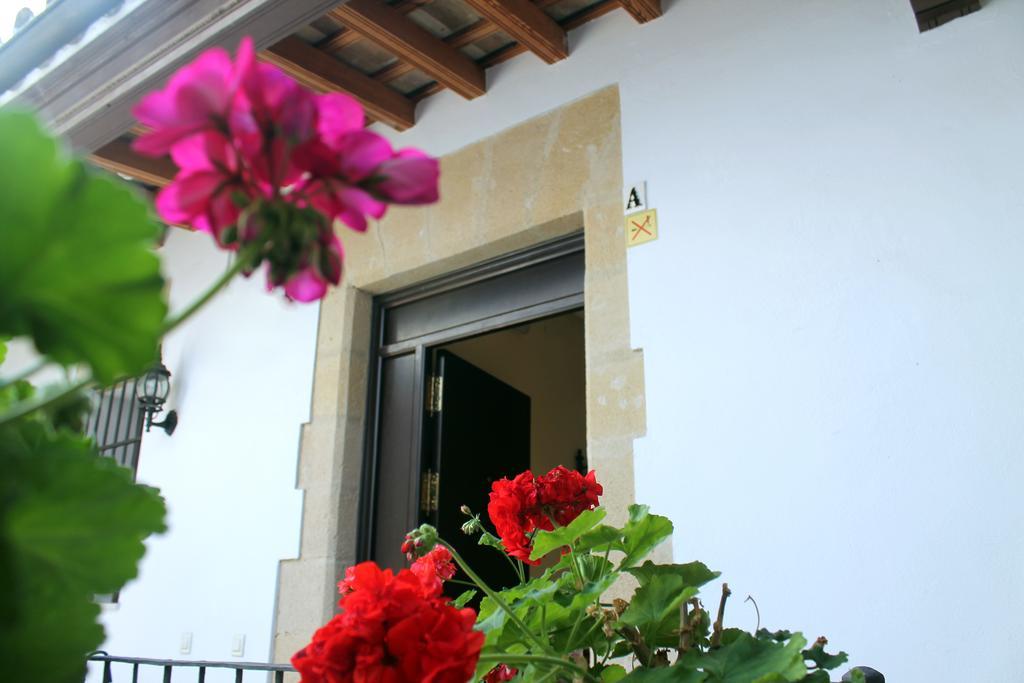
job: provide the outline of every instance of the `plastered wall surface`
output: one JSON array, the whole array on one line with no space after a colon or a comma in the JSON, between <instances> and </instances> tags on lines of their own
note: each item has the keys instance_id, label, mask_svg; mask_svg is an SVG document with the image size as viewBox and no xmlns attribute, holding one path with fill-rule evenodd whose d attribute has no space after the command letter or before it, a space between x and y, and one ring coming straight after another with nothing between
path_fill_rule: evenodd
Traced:
<instances>
[{"instance_id":1,"label":"plastered wall surface","mask_svg":"<svg viewBox=\"0 0 1024 683\"><path fill-rule=\"evenodd\" d=\"M725 572L736 595L728 614L739 627L756 625L748 593L758 600L764 626L805 628L810 639L822 634L893 681L1017 681L1024 664L1018 629L1024 606L1024 504L1019 493L1024 476L1024 276L1024 2L989 0L981 11L920 35L907 0L665 0L666 16L642 27L617 11L572 33L570 59L549 67L528 55L488 71L489 94L470 103L446 92L421 105L419 125L394 139L444 154L612 82L620 86L624 179L648 181L649 201L659 211L661 237L629 252L630 344L644 352L646 436L636 442L636 498L676 520L674 551L678 561L700 558Z\"/></svg>"},{"instance_id":2,"label":"plastered wall surface","mask_svg":"<svg viewBox=\"0 0 1024 683\"><path fill-rule=\"evenodd\" d=\"M144 436L139 459L138 481L159 487L167 502L169 533L148 539L139 577L122 590L118 606L104 608L102 617L108 636L103 648L111 654L139 657L231 661L270 661L278 561L298 554L302 498L295 485L300 425L308 422L318 305L288 304L279 293L265 293L262 273L248 280L237 279L203 310L163 342L163 359L172 374L168 407L179 411L179 426L170 438L157 428ZM207 234L172 230L162 254L172 310L181 310L220 275L229 262ZM233 671L209 671L207 681L233 681ZM234 635L245 635L244 653L239 657L231 655ZM161 681L161 668L142 668L142 680ZM181 634L192 633L191 653L180 653ZM114 681L131 677L131 667L114 669ZM91 680L100 681L101 667L93 667Z\"/></svg>"},{"instance_id":3,"label":"plastered wall surface","mask_svg":"<svg viewBox=\"0 0 1024 683\"><path fill-rule=\"evenodd\" d=\"M626 424L596 447L607 464L635 456L635 497L675 520L674 554L681 561L698 558L725 572L736 594L728 615L738 626L755 626L747 595L757 598L764 627L803 627L811 639L821 634L895 681L1016 681L1024 663L1017 635L1024 604L1024 508L1018 492L1023 477L1024 306L1021 299L1024 213L1024 2L989 0L981 12L919 35L907 0L664 0L666 16L641 27L619 10L572 33L570 59L550 67L528 54L488 71L488 94L470 102L444 92L420 105L418 125L395 141L447 155L444 208L400 211L366 236L345 235L350 285L325 300L318 337L316 311L273 303L255 282L239 285L167 344L168 367L184 382L179 431L170 440L158 434L143 446L140 479L162 486L171 503L173 534L152 541L141 580L125 589L122 607L106 614L112 652L173 657L185 623L218 633L209 649L197 635L192 656L226 659L229 636L245 626L247 660L261 658L252 637L273 620L276 559L295 556L300 496L305 495L301 554L282 565L275 659L283 662L331 612L335 580L351 556L359 463L332 456L361 449L367 350L357 342L373 295L587 225L603 227L588 234L588 369L605 363L588 390L588 422ZM618 192L623 180L645 180L662 227L658 241L629 251L628 271L599 257L621 236ZM182 305L225 265L204 236L182 235L170 241L174 305ZM620 119L559 127L559 113L487 143L478 142L615 83ZM294 490L298 425L306 420L302 458ZM633 498L634 471L628 467L621 500ZM198 551L222 553L223 562L194 562ZM558 179L582 169L585 181L570 185ZM601 307L628 291L629 305ZM309 411L313 356L317 377Z\"/></svg>"}]
</instances>

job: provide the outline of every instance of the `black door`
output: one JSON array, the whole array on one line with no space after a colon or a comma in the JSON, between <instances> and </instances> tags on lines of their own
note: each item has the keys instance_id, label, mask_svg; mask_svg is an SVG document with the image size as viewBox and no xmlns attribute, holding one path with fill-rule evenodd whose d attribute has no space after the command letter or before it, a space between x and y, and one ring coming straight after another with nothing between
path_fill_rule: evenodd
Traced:
<instances>
[{"instance_id":1,"label":"black door","mask_svg":"<svg viewBox=\"0 0 1024 683\"><path fill-rule=\"evenodd\" d=\"M436 377L434 406L428 408L433 434L432 452L426 460L437 474L437 484L428 519L481 577L494 588L511 586L517 582L516 574L509 562L495 549L478 545L478 536L467 536L460 531L466 517L459 509L466 504L493 530L485 513L492 482L503 477L512 477L530 467L530 398L524 394L450 352L438 350L435 357ZM460 594L465 587L449 584L452 596Z\"/></svg>"},{"instance_id":2,"label":"black door","mask_svg":"<svg viewBox=\"0 0 1024 683\"><path fill-rule=\"evenodd\" d=\"M358 558L396 569L408 565L399 548L406 532L427 519L440 525L445 537L462 544L460 505L467 504L477 513L484 512L491 479L527 470L529 462L529 398L458 358L430 352L458 340L583 307L584 256L581 232L376 298L374 304L375 323L371 349L368 439L360 489ZM430 409L431 388L442 365L444 410L437 416ZM439 472L439 500L424 512L424 494L430 487L424 475ZM485 560L468 550L480 563L508 564L495 552ZM493 569L496 585L505 582L504 568Z\"/></svg>"}]
</instances>

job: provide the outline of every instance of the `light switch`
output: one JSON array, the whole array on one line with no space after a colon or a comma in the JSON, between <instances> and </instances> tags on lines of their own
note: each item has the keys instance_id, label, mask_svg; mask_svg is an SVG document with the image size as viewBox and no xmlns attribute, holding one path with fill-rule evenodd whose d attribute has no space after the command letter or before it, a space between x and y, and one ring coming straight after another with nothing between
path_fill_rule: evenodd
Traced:
<instances>
[{"instance_id":1,"label":"light switch","mask_svg":"<svg viewBox=\"0 0 1024 683\"><path fill-rule=\"evenodd\" d=\"M182 632L180 642L180 654L190 654L192 646L192 632Z\"/></svg>"},{"instance_id":2,"label":"light switch","mask_svg":"<svg viewBox=\"0 0 1024 683\"><path fill-rule=\"evenodd\" d=\"M231 655L237 657L241 657L244 655L245 639L245 634L234 634L232 641Z\"/></svg>"}]
</instances>

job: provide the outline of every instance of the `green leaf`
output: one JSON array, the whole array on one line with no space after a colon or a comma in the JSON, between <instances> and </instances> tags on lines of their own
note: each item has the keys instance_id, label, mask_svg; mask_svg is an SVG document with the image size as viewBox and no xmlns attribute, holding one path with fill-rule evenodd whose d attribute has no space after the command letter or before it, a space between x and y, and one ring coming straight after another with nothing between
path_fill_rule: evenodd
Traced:
<instances>
[{"instance_id":1,"label":"green leaf","mask_svg":"<svg viewBox=\"0 0 1024 683\"><path fill-rule=\"evenodd\" d=\"M96 622L98 608L93 601L94 594L115 592L136 575L138 561L144 552L143 538L163 529L164 504L154 489L133 484L130 473L107 458L98 457L88 440L67 432L54 432L38 421L22 419L0 428L0 522L0 626L0 660L19 680L60 681L80 680L84 654L102 644L103 630Z\"/></svg>"},{"instance_id":2,"label":"green leaf","mask_svg":"<svg viewBox=\"0 0 1024 683\"><path fill-rule=\"evenodd\" d=\"M654 577L671 575L680 577L683 584L687 586L700 587L718 577L720 573L711 570L701 562L694 562L683 564L656 564L649 560L642 565L625 570L636 577L641 585L648 584Z\"/></svg>"},{"instance_id":3,"label":"green leaf","mask_svg":"<svg viewBox=\"0 0 1024 683\"><path fill-rule=\"evenodd\" d=\"M560 527L552 531L540 531L534 539L530 560L536 560L559 548L572 545L578 538L598 524L607 514L603 508L599 507L592 510L585 510L567 526Z\"/></svg>"},{"instance_id":4,"label":"green leaf","mask_svg":"<svg viewBox=\"0 0 1024 683\"><path fill-rule=\"evenodd\" d=\"M672 574L652 576L649 581L636 590L629 606L619 619L624 623L638 627L646 643L653 647L668 647L678 643L680 623L680 607L683 602L697 595L698 591L696 587L687 585L680 576Z\"/></svg>"},{"instance_id":5,"label":"green leaf","mask_svg":"<svg viewBox=\"0 0 1024 683\"><path fill-rule=\"evenodd\" d=\"M779 642L784 642L790 639L793 635L792 631L786 630L770 631L764 628L762 628L757 631L755 635L758 639L765 640L773 640Z\"/></svg>"},{"instance_id":6,"label":"green leaf","mask_svg":"<svg viewBox=\"0 0 1024 683\"><path fill-rule=\"evenodd\" d=\"M16 500L7 512L6 532L14 550L36 573L51 574L55 579L80 586L93 593L113 593L136 574L137 564L144 553L143 539L152 533L165 530L163 501L154 489L132 483L130 472L110 459L97 456L88 441L65 433L49 436L42 425L25 423L18 429L6 429L0 432L0 450L5 473L12 475L19 487Z\"/></svg>"},{"instance_id":7,"label":"green leaf","mask_svg":"<svg viewBox=\"0 0 1024 683\"><path fill-rule=\"evenodd\" d=\"M706 673L677 664L669 667L651 668L638 668L621 680L625 683L700 683L706 680Z\"/></svg>"},{"instance_id":8,"label":"green leaf","mask_svg":"<svg viewBox=\"0 0 1024 683\"><path fill-rule=\"evenodd\" d=\"M33 396L36 391L34 386L26 380L18 380L0 387L0 411L5 410L16 403L27 400Z\"/></svg>"},{"instance_id":9,"label":"green leaf","mask_svg":"<svg viewBox=\"0 0 1024 683\"><path fill-rule=\"evenodd\" d=\"M144 201L126 184L110 176L87 169L80 161L68 159L28 113L0 112L0 146L4 151L4 162L0 167L0 334L31 335L38 350L64 366L87 362L99 382L108 383L120 377L138 373L154 360L166 310L162 294L164 283L159 271L159 261L152 248L160 230Z\"/></svg>"},{"instance_id":10,"label":"green leaf","mask_svg":"<svg viewBox=\"0 0 1024 683\"><path fill-rule=\"evenodd\" d=\"M451 603L454 608L461 609L477 594L477 591L473 589L468 589L462 593L455 599Z\"/></svg>"},{"instance_id":11,"label":"green leaf","mask_svg":"<svg viewBox=\"0 0 1024 683\"><path fill-rule=\"evenodd\" d=\"M648 506L635 504L629 506L629 520L623 530L623 548L626 555L623 559L620 566L624 569L635 565L645 558L648 553L672 534L674 527L668 518L650 514Z\"/></svg>"},{"instance_id":12,"label":"green leaf","mask_svg":"<svg viewBox=\"0 0 1024 683\"><path fill-rule=\"evenodd\" d=\"M7 352L7 346L5 338L0 337L0 366L4 362Z\"/></svg>"},{"instance_id":13,"label":"green leaf","mask_svg":"<svg viewBox=\"0 0 1024 683\"><path fill-rule=\"evenodd\" d=\"M698 664L707 674L709 683L768 683L800 681L807 675L801 652L807 641L798 633L786 644L757 639L745 632L731 630L729 642L721 648L699 656L693 650L682 659L689 665Z\"/></svg>"},{"instance_id":14,"label":"green leaf","mask_svg":"<svg viewBox=\"0 0 1024 683\"><path fill-rule=\"evenodd\" d=\"M581 536L576 547L579 551L597 550L604 551L608 549L615 550L623 550L622 539L623 530L606 525L599 525Z\"/></svg>"},{"instance_id":15,"label":"green leaf","mask_svg":"<svg viewBox=\"0 0 1024 683\"><path fill-rule=\"evenodd\" d=\"M627 676L627 671L620 665L609 665L601 671L599 676L602 683L616 683Z\"/></svg>"},{"instance_id":16,"label":"green leaf","mask_svg":"<svg viewBox=\"0 0 1024 683\"><path fill-rule=\"evenodd\" d=\"M816 643L802 653L805 660L813 662L818 668L828 670L834 669L848 661L848 655L844 652L840 652L836 654L827 653L824 649L823 644Z\"/></svg>"},{"instance_id":17,"label":"green leaf","mask_svg":"<svg viewBox=\"0 0 1024 683\"><path fill-rule=\"evenodd\" d=\"M478 540L478 545L496 548L504 554L506 552L501 542L500 538L488 532L484 531Z\"/></svg>"}]
</instances>

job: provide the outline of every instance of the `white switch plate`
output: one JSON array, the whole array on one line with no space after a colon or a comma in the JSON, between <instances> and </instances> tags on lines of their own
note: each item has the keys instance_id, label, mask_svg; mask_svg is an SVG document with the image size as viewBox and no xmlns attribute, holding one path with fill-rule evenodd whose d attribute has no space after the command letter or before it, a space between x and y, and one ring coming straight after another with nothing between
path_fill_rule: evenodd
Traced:
<instances>
[{"instance_id":1,"label":"white switch plate","mask_svg":"<svg viewBox=\"0 0 1024 683\"><path fill-rule=\"evenodd\" d=\"M181 634L180 647L180 654L190 654L192 647L192 632L184 632Z\"/></svg>"},{"instance_id":2,"label":"white switch plate","mask_svg":"<svg viewBox=\"0 0 1024 683\"><path fill-rule=\"evenodd\" d=\"M244 655L245 639L245 634L234 634L232 641L231 655L237 657L241 657Z\"/></svg>"}]
</instances>

